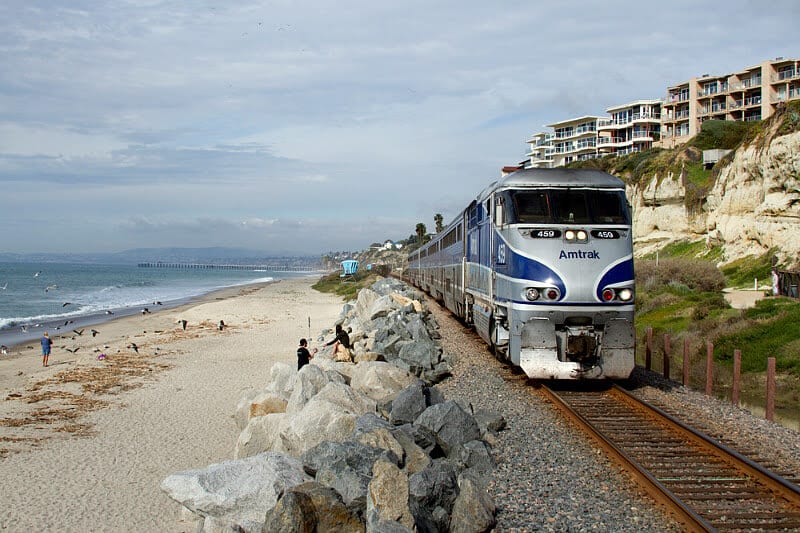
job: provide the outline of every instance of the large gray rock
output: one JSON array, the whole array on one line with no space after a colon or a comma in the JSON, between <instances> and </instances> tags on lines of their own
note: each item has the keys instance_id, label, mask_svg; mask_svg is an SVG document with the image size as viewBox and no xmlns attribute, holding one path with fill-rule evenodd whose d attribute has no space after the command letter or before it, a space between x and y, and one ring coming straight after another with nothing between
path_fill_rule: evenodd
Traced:
<instances>
[{"instance_id":1,"label":"large gray rock","mask_svg":"<svg viewBox=\"0 0 800 533\"><path fill-rule=\"evenodd\" d=\"M246 426L250 417L250 406L252 401L260 392L258 389L252 388L243 392L238 401L235 410L234 419L237 426L240 430Z\"/></svg>"},{"instance_id":2,"label":"large gray rock","mask_svg":"<svg viewBox=\"0 0 800 533\"><path fill-rule=\"evenodd\" d=\"M410 342L401 346L397 356L402 361L417 375L426 370L432 369L440 361L441 349L431 339Z\"/></svg>"},{"instance_id":3,"label":"large gray rock","mask_svg":"<svg viewBox=\"0 0 800 533\"><path fill-rule=\"evenodd\" d=\"M350 382L350 386L380 403L393 400L400 391L415 381L415 376L387 362L376 361L360 363L354 367Z\"/></svg>"},{"instance_id":4,"label":"large gray rock","mask_svg":"<svg viewBox=\"0 0 800 533\"><path fill-rule=\"evenodd\" d=\"M473 440L455 448L449 459L455 462L463 469L469 469L473 471L482 482L486 481L497 465L489 447L483 440Z\"/></svg>"},{"instance_id":5,"label":"large gray rock","mask_svg":"<svg viewBox=\"0 0 800 533\"><path fill-rule=\"evenodd\" d=\"M280 436L283 448L293 456L298 456L310 448L324 441L342 442L349 438L355 426L355 421L361 413L356 414L342 410L342 406L313 397L299 413L292 415L291 424L283 424Z\"/></svg>"},{"instance_id":6,"label":"large gray rock","mask_svg":"<svg viewBox=\"0 0 800 533\"><path fill-rule=\"evenodd\" d=\"M379 296L376 292L368 288L364 288L359 290L355 307L355 315L363 322L369 322L372 306Z\"/></svg>"},{"instance_id":7,"label":"large gray rock","mask_svg":"<svg viewBox=\"0 0 800 533\"><path fill-rule=\"evenodd\" d=\"M303 409L306 403L331 381L324 370L320 365L310 364L302 367L297 373L297 377L294 383L294 387L289 398L286 408L286 413L296 413Z\"/></svg>"},{"instance_id":8,"label":"large gray rock","mask_svg":"<svg viewBox=\"0 0 800 533\"><path fill-rule=\"evenodd\" d=\"M460 445L480 438L480 430L473 416L467 412L455 400L449 400L430 406L415 420L414 425L427 429L435 435L436 443L446 455L450 455L451 451Z\"/></svg>"},{"instance_id":9,"label":"large gray rock","mask_svg":"<svg viewBox=\"0 0 800 533\"><path fill-rule=\"evenodd\" d=\"M483 533L491 530L496 524L495 512L496 506L484 487L483 482L469 472L464 472L458 477L459 494L454 502L451 515L449 530L454 532L473 533Z\"/></svg>"},{"instance_id":10,"label":"large gray rock","mask_svg":"<svg viewBox=\"0 0 800 533\"><path fill-rule=\"evenodd\" d=\"M444 398L439 391L433 388L426 386L423 381L419 380L399 392L396 397L392 402L390 415L389 419L392 424L399 425L407 423L413 423L420 414L428 407L434 404L443 402Z\"/></svg>"},{"instance_id":11,"label":"large gray rock","mask_svg":"<svg viewBox=\"0 0 800 533\"><path fill-rule=\"evenodd\" d=\"M435 459L427 468L409 477L409 499L412 512L419 531L442 532L449 531L449 516L454 502L458 494L458 473L456 467L448 461L443 459Z\"/></svg>"},{"instance_id":12,"label":"large gray rock","mask_svg":"<svg viewBox=\"0 0 800 533\"><path fill-rule=\"evenodd\" d=\"M366 521L368 530L375 529L381 521L397 522L406 527L413 528L414 524L414 519L409 506L409 481L406 473L401 470L396 464L385 460L377 460L373 466L373 476L369 483L366 505Z\"/></svg>"},{"instance_id":13,"label":"large gray rock","mask_svg":"<svg viewBox=\"0 0 800 533\"><path fill-rule=\"evenodd\" d=\"M355 533L364 531L364 525L358 516L346 507L341 497L334 489L315 482L307 482L290 488L280 497L275 507L267 513L263 533L293 533L300 532Z\"/></svg>"},{"instance_id":14,"label":"large gray rock","mask_svg":"<svg viewBox=\"0 0 800 533\"><path fill-rule=\"evenodd\" d=\"M280 435L281 430L287 417L286 413L273 413L268 415L252 418L244 429L240 433L234 451L234 459L240 459L256 455L260 453L271 451L276 452L285 452Z\"/></svg>"},{"instance_id":15,"label":"large gray rock","mask_svg":"<svg viewBox=\"0 0 800 533\"><path fill-rule=\"evenodd\" d=\"M212 517L216 523L237 527L246 532L261 532L266 512L274 506L280 494L288 488L310 480L298 460L283 454L270 452L247 458L211 465L201 470L191 470L170 475L162 481L161 488L172 498L194 512L205 517Z\"/></svg>"},{"instance_id":16,"label":"large gray rock","mask_svg":"<svg viewBox=\"0 0 800 533\"><path fill-rule=\"evenodd\" d=\"M399 466L400 459L390 452L351 441L343 442L335 442L325 441L307 450L302 456L302 462L306 473L313 476L317 482L333 488L342 496L344 502L349 506L365 510L368 485L373 475L373 465L379 458L383 458Z\"/></svg>"},{"instance_id":17,"label":"large gray rock","mask_svg":"<svg viewBox=\"0 0 800 533\"><path fill-rule=\"evenodd\" d=\"M292 365L282 362L275 362L270 369L270 380L267 389L277 394L288 401L294 387L294 383L297 377L296 365Z\"/></svg>"}]
</instances>

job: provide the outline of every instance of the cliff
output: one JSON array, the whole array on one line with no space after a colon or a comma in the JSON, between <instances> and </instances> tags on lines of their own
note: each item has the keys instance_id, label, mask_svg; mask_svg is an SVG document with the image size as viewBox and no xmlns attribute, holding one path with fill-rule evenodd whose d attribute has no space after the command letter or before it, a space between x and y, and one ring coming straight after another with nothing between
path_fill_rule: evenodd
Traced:
<instances>
[{"instance_id":1,"label":"cliff","mask_svg":"<svg viewBox=\"0 0 800 533\"><path fill-rule=\"evenodd\" d=\"M628 180L628 193L634 216L634 243L637 256L649 254L670 243L681 241L705 241L709 249L720 246L724 263L750 255L761 255L772 250L784 265L793 266L800 264L800 146L800 105L791 105L781 110L768 120L755 126L733 152L718 162L710 172L702 170L702 149L690 145L677 150L666 151L630 170L625 170L620 163L607 169Z\"/></svg>"}]
</instances>

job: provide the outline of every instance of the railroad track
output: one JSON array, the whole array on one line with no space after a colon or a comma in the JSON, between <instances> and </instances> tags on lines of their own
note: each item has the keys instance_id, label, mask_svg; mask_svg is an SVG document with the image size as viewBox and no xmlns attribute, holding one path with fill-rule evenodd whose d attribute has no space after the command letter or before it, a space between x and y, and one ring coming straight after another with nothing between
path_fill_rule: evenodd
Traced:
<instances>
[{"instance_id":1,"label":"railroad track","mask_svg":"<svg viewBox=\"0 0 800 533\"><path fill-rule=\"evenodd\" d=\"M582 428L592 434L609 454L633 473L637 480L656 500L667 505L689 531L777 531L800 530L800 487L769 471L758 464L691 428L664 412L641 401L615 385L596 385L590 389L583 382L579 390L574 384L555 387L543 384L541 390Z\"/></svg>"}]
</instances>

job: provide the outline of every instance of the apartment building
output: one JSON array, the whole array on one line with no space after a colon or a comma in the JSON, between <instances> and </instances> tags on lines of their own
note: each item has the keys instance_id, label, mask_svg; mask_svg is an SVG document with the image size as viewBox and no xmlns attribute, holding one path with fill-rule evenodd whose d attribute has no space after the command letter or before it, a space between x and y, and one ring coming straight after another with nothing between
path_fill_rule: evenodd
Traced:
<instances>
[{"instance_id":1,"label":"apartment building","mask_svg":"<svg viewBox=\"0 0 800 533\"><path fill-rule=\"evenodd\" d=\"M529 146L529 150L526 154L527 159L522 162L525 168L553 168L553 159L554 149L553 142L556 134L549 132L541 132L532 135L530 139L526 141Z\"/></svg>"},{"instance_id":2,"label":"apartment building","mask_svg":"<svg viewBox=\"0 0 800 533\"><path fill-rule=\"evenodd\" d=\"M731 74L716 76L706 74L667 88L666 98L662 106L661 141L655 145L670 148L684 143L699 132L704 121L712 119L721 120L754 121L769 118L783 102L800 99L800 60L776 58Z\"/></svg>"},{"instance_id":3,"label":"apartment building","mask_svg":"<svg viewBox=\"0 0 800 533\"><path fill-rule=\"evenodd\" d=\"M598 124L598 130L597 151L600 156L611 155L623 155L648 149L660 140L661 116L661 106L662 102L659 98L648 100L639 100L623 105L611 107L606 110L612 118L600 120Z\"/></svg>"},{"instance_id":4,"label":"apartment building","mask_svg":"<svg viewBox=\"0 0 800 533\"><path fill-rule=\"evenodd\" d=\"M596 116L583 116L545 126L554 130L553 143L552 167L560 167L575 161L599 157L597 150L597 144L598 128L601 121L607 121L607 118Z\"/></svg>"},{"instance_id":5,"label":"apartment building","mask_svg":"<svg viewBox=\"0 0 800 533\"><path fill-rule=\"evenodd\" d=\"M665 99L640 100L606 109L607 117L585 116L546 125L554 131L536 133L526 142L529 146L525 160L519 164L527 168L547 168L564 166L570 162L609 155L622 155L655 147L671 148L686 142L698 133L704 120L720 120L749 121L766 119L787 101L800 99L800 60L779 57L731 74L713 76L708 74L668 87Z\"/></svg>"}]
</instances>

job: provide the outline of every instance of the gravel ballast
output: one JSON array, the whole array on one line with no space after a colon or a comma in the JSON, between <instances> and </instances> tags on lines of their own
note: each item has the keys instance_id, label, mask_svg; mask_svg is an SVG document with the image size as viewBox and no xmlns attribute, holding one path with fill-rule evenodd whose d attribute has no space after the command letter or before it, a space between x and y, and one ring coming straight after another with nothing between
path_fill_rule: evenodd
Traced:
<instances>
[{"instance_id":1,"label":"gravel ballast","mask_svg":"<svg viewBox=\"0 0 800 533\"><path fill-rule=\"evenodd\" d=\"M603 454L593 440L581 433L539 394L524 374L494 359L482 339L429 299L426 303L439 324L443 351L452 366L452 377L436 386L448 397L462 398L472 403L475 409L485 409L501 413L507 421L507 428L499 433L493 449L498 465L488 488L497 506L497 532L506 531L683 531L681 525L641 489L634 484L631 477ZM659 405L698 424L708 433L741 437L741 451L773 459L788 472L800 473L800 433L755 417L734 406L661 380L658 375L637 369L631 381L635 394L646 400L656 400Z\"/></svg>"}]
</instances>

